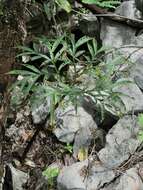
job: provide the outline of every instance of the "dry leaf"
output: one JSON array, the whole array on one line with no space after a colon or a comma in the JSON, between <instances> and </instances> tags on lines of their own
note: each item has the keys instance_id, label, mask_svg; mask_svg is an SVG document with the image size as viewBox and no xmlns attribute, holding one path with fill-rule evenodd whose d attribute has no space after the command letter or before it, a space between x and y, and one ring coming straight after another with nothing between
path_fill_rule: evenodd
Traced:
<instances>
[{"instance_id":1,"label":"dry leaf","mask_svg":"<svg viewBox=\"0 0 143 190\"><path fill-rule=\"evenodd\" d=\"M87 148L83 148L85 147L81 148L80 149L78 153L78 157L79 161L82 161L88 158L88 152Z\"/></svg>"}]
</instances>

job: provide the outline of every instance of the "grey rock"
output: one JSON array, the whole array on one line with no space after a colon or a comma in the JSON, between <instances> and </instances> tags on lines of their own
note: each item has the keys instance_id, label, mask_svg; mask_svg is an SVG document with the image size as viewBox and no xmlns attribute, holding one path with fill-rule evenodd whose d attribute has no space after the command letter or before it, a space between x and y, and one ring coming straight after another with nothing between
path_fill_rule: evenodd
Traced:
<instances>
[{"instance_id":1,"label":"grey rock","mask_svg":"<svg viewBox=\"0 0 143 190\"><path fill-rule=\"evenodd\" d=\"M73 153L75 158L78 154L79 150L84 148L85 149L88 151L88 148L93 138L93 136L91 130L87 127L85 128L83 128L79 129L75 136L74 144L73 149Z\"/></svg>"},{"instance_id":2,"label":"grey rock","mask_svg":"<svg viewBox=\"0 0 143 190\"><path fill-rule=\"evenodd\" d=\"M123 16L133 19L141 19L141 16L140 11L138 11L136 7L135 2L134 0L129 0L131 1L126 1L122 3L121 4L116 10L115 13L120 15Z\"/></svg>"},{"instance_id":3,"label":"grey rock","mask_svg":"<svg viewBox=\"0 0 143 190\"><path fill-rule=\"evenodd\" d=\"M142 190L143 188L143 183L140 177L139 177L137 168L132 168L128 170L121 176L120 181L119 183L115 189L116 190Z\"/></svg>"},{"instance_id":4,"label":"grey rock","mask_svg":"<svg viewBox=\"0 0 143 190\"><path fill-rule=\"evenodd\" d=\"M131 62L130 67L128 69L129 74L132 79L134 79L135 83L139 86L139 88L143 89L143 52L141 46L142 48L143 39L143 35L141 35L134 37L132 40L132 44L130 44L130 47L127 47L120 50L121 54Z\"/></svg>"},{"instance_id":5,"label":"grey rock","mask_svg":"<svg viewBox=\"0 0 143 190\"><path fill-rule=\"evenodd\" d=\"M116 180L115 180L111 183L108 184L104 187L100 189L102 190L112 190L110 189L115 190L142 190L143 188L143 184L141 178L139 174L140 166L139 167L138 165L133 168L131 168L125 171L123 174L116 178Z\"/></svg>"},{"instance_id":6,"label":"grey rock","mask_svg":"<svg viewBox=\"0 0 143 190\"><path fill-rule=\"evenodd\" d=\"M59 140L63 142L67 142L68 143L73 142L75 136L78 131L83 128L87 131L88 131L88 136L90 136L90 133L88 129L95 129L98 127L93 119L92 115L91 115L82 107L78 107L77 110L77 114L74 106L67 106L67 108L65 109L58 108L57 111L57 125L55 131L54 129L54 133Z\"/></svg>"},{"instance_id":7,"label":"grey rock","mask_svg":"<svg viewBox=\"0 0 143 190\"><path fill-rule=\"evenodd\" d=\"M123 45L129 44L132 40L132 39L135 35L136 34L136 30L128 26L126 26L122 24L109 20L105 19L103 19L101 25L101 39L103 43L103 46L111 48L112 47L119 47Z\"/></svg>"},{"instance_id":8,"label":"grey rock","mask_svg":"<svg viewBox=\"0 0 143 190\"><path fill-rule=\"evenodd\" d=\"M122 93L122 95L120 96L124 104L125 108L125 110L121 108L121 110L124 114L125 113L140 112L143 111L143 95L141 91L138 87L134 82L134 81L128 78L126 79L121 79L124 80L131 81L131 83L125 84L123 84L119 86L115 89L114 90L114 91Z\"/></svg>"},{"instance_id":9,"label":"grey rock","mask_svg":"<svg viewBox=\"0 0 143 190\"><path fill-rule=\"evenodd\" d=\"M111 182L115 177L115 176L114 172L110 169L103 167L99 161L93 161L91 157L90 159L80 162L70 165L72 166L65 167L62 169L59 175L57 180L57 184L58 190L71 190L75 189L82 190L90 190L97 189L101 187L107 183Z\"/></svg>"},{"instance_id":10,"label":"grey rock","mask_svg":"<svg viewBox=\"0 0 143 190\"><path fill-rule=\"evenodd\" d=\"M124 68L121 69L128 72L128 76L130 76L135 82L139 87L139 88L143 89L143 54L142 48L143 40L143 34L140 35L136 36L131 37L133 38L128 38L128 41L124 44L123 42L122 44L122 39L119 40L119 44L123 45L124 47L119 49L118 52L119 53L127 60L128 60L128 64L124 64ZM108 38L102 41L106 44L108 42ZM115 46L112 42L112 39L110 43L114 48L117 44L118 47L117 43ZM109 54L106 58L108 62L108 60L110 57L110 55ZM118 36L117 34L117 38L118 40ZM121 36L120 36L121 38L123 37ZM107 40L107 42L105 41ZM114 40L113 41L114 43Z\"/></svg>"},{"instance_id":11,"label":"grey rock","mask_svg":"<svg viewBox=\"0 0 143 190\"><path fill-rule=\"evenodd\" d=\"M8 165L11 171L12 177L13 186L13 190L24 190L23 185L27 182L28 178L28 174L19 170L15 168L10 164Z\"/></svg>"},{"instance_id":12,"label":"grey rock","mask_svg":"<svg viewBox=\"0 0 143 190\"><path fill-rule=\"evenodd\" d=\"M130 155L134 153L137 148L140 144L140 142L138 139L139 126L138 125L136 116L125 116L119 120L116 125L114 125L112 129L109 132L106 137L106 143L105 148L101 149L98 154L99 158L105 166L110 168L119 166L121 164L126 160L128 159Z\"/></svg>"},{"instance_id":13,"label":"grey rock","mask_svg":"<svg viewBox=\"0 0 143 190\"><path fill-rule=\"evenodd\" d=\"M140 35L136 36L136 30L128 26L125 26L121 24L111 21L105 19L102 21L101 28L101 38L103 42L103 45L107 47L115 47L117 48L123 46L125 47L118 49L118 53L120 52L124 57L128 59L128 62L132 63L129 68L128 71L130 73L130 77L134 79L137 85L142 89L143 89L143 68L142 70L143 60L142 62L143 56L142 48L143 40L143 34L142 36L140 32ZM128 17L137 19L136 12L134 5L134 1L124 1L118 9L117 7L116 13L124 16L128 16ZM106 58L108 62L111 57L109 53L106 57Z\"/></svg>"},{"instance_id":14,"label":"grey rock","mask_svg":"<svg viewBox=\"0 0 143 190\"><path fill-rule=\"evenodd\" d=\"M129 26L126 26L122 24L110 20L104 19L103 18L101 25L101 38L103 42L103 45L107 47L119 47L123 45L131 44L133 38L135 37L136 33L136 29ZM135 7L135 5L134 1L126 1L122 3L121 4L116 10L115 13L132 19L141 19L141 16Z\"/></svg>"},{"instance_id":15,"label":"grey rock","mask_svg":"<svg viewBox=\"0 0 143 190\"><path fill-rule=\"evenodd\" d=\"M88 190L98 189L104 185L111 182L115 177L115 173L110 169L100 165L101 164L96 164L91 167L93 168L90 168L88 176L86 185L87 189Z\"/></svg>"},{"instance_id":16,"label":"grey rock","mask_svg":"<svg viewBox=\"0 0 143 190\"><path fill-rule=\"evenodd\" d=\"M57 189L60 190L74 190L72 189L78 190L76 189L81 190L87 190L84 182L85 174L84 175L84 170L87 166L88 165L88 161L87 160L85 161L76 163L70 166L66 167L63 168L60 173L57 179Z\"/></svg>"},{"instance_id":17,"label":"grey rock","mask_svg":"<svg viewBox=\"0 0 143 190\"><path fill-rule=\"evenodd\" d=\"M112 189L117 190L122 190L135 189L142 190L142 186L143 184L138 174L138 170L136 169L141 169L140 166L132 169L127 170L122 176L117 177L116 172L116 168L129 159L130 155L134 153L141 143L137 139L137 135L139 130L139 126L137 124L137 120L136 116L124 116L124 118L120 119L118 123L110 130L106 140L107 140L106 145L98 154L100 161L97 160L92 157L89 157L88 160L82 161L63 168L60 173L57 180L57 184L58 190L71 190L75 189L82 190L91 190L95 189L110 190Z\"/></svg>"},{"instance_id":18,"label":"grey rock","mask_svg":"<svg viewBox=\"0 0 143 190\"><path fill-rule=\"evenodd\" d=\"M138 111L142 111L143 109L142 94L140 90L141 89L143 89L143 53L142 51L143 35L140 35L135 37L133 31L127 32L129 34L127 38L122 31L122 29L119 34L118 31L118 27L116 27L116 24L113 24L110 28L109 25L106 25L107 32L104 36L103 39L103 43L106 47L106 45L110 45L114 47L118 47L123 44L124 48L119 49L120 54L121 54L127 59L128 59L129 64L124 65L121 69L127 73L130 78L132 78L137 85L133 84L129 84L121 86L118 92L122 92L129 96L134 98L124 97L126 96L122 97L123 101L125 104L127 111L127 112L131 112L131 110ZM111 57L109 54L106 58L108 62ZM112 31L115 36L109 35L112 34ZM124 38L125 36L126 40ZM115 38L116 42L114 40Z\"/></svg>"},{"instance_id":19,"label":"grey rock","mask_svg":"<svg viewBox=\"0 0 143 190\"><path fill-rule=\"evenodd\" d=\"M93 143L94 147L95 145L96 151L98 151L102 148L104 147L105 143L105 138L106 134L104 130L100 128L96 129L91 129L87 127L86 128L82 128L76 133L74 142L73 151L73 156L76 158L81 148L82 149L83 149L87 151L87 153L89 148Z\"/></svg>"},{"instance_id":20,"label":"grey rock","mask_svg":"<svg viewBox=\"0 0 143 190\"><path fill-rule=\"evenodd\" d=\"M50 111L50 98L47 98L45 102L39 106L38 106L32 110L32 115L34 125L35 124L39 124L43 122L47 117Z\"/></svg>"}]
</instances>

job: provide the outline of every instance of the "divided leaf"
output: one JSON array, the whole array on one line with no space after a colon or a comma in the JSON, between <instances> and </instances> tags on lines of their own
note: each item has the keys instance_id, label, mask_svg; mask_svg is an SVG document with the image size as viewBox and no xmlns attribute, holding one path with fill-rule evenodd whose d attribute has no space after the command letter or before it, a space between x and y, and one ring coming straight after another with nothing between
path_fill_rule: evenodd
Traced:
<instances>
[{"instance_id":1,"label":"divided leaf","mask_svg":"<svg viewBox=\"0 0 143 190\"><path fill-rule=\"evenodd\" d=\"M70 3L69 4L68 0L56 0L56 3L63 9L69 13L70 13L72 9Z\"/></svg>"}]
</instances>

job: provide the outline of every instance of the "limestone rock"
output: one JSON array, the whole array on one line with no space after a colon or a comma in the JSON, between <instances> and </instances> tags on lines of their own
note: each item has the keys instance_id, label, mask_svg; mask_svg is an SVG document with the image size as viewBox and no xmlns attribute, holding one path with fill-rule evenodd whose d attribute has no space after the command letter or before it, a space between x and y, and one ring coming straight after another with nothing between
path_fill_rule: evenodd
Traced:
<instances>
[{"instance_id":1,"label":"limestone rock","mask_svg":"<svg viewBox=\"0 0 143 190\"><path fill-rule=\"evenodd\" d=\"M101 149L98 154L99 158L102 162L106 166L110 168L116 167L118 166L128 159L130 155L134 153L137 148L139 147L140 143L140 142L138 139L139 126L138 125L136 116L125 116L119 120L112 128L109 132L106 137L106 143L105 148Z\"/></svg>"},{"instance_id":2,"label":"limestone rock","mask_svg":"<svg viewBox=\"0 0 143 190\"><path fill-rule=\"evenodd\" d=\"M57 186L58 190L71 190L75 189L82 190L86 190L86 185L85 187L84 180L85 174L84 170L87 166L88 162L87 160L85 161L76 163L68 167L64 167L61 171L58 177L57 182Z\"/></svg>"},{"instance_id":3,"label":"limestone rock","mask_svg":"<svg viewBox=\"0 0 143 190\"><path fill-rule=\"evenodd\" d=\"M97 126L92 116L86 111L85 111L83 107L78 107L77 110L77 114L74 106L69 106L64 110L63 110L59 108L57 111L57 125L55 131L54 129L54 133L59 140L63 142L67 142L68 143L73 142L75 136L78 131L83 128L88 128L87 131L91 129L96 129L97 127Z\"/></svg>"}]
</instances>

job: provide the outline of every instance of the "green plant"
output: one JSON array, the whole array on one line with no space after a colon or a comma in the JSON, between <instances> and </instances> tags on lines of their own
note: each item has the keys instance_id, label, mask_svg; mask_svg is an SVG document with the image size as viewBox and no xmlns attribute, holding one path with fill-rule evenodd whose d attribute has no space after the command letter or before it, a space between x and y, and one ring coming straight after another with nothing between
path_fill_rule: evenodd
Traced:
<instances>
[{"instance_id":1,"label":"green plant","mask_svg":"<svg viewBox=\"0 0 143 190\"><path fill-rule=\"evenodd\" d=\"M70 3L69 4L68 0L55 0L55 1L60 7L68 12L68 13L71 12L72 9Z\"/></svg>"},{"instance_id":2,"label":"green plant","mask_svg":"<svg viewBox=\"0 0 143 190\"><path fill-rule=\"evenodd\" d=\"M73 146L71 144L67 143L64 147L64 149L70 153L73 153Z\"/></svg>"},{"instance_id":3,"label":"green plant","mask_svg":"<svg viewBox=\"0 0 143 190\"><path fill-rule=\"evenodd\" d=\"M23 76L21 80L16 81L15 86L19 87L23 93L25 99L29 99L33 108L37 103L40 104L48 97L50 100L50 107L51 125L54 126L55 122L54 116L54 112L57 105L61 103L65 96L67 100L72 102L75 106L77 108L83 98L90 98L95 104L95 106L99 107L103 117L104 110L106 110L114 108L114 111L119 111L119 107L124 105L120 97L121 93L115 92L114 88L120 85L127 83L129 81L119 81L115 80L116 76L120 74L121 71L119 70L120 66L124 62L124 58L121 56L117 57L109 63L105 63L98 58L97 57L100 53L104 51L104 47L98 50L96 40L85 36L76 41L74 35L66 36L66 35L53 40L51 40L44 37L38 39L38 45L43 48L47 49L47 53L43 53L39 51L35 43L33 49L25 47L19 47L24 51L17 56L31 56L31 61L36 61L37 65L24 64L23 70L14 70L10 72L10 74ZM91 76L94 82L94 87L85 84L84 76ZM38 61L42 59L42 62L38 62ZM85 52L85 47L88 49ZM98 59L100 60L98 63Z\"/></svg>"},{"instance_id":4,"label":"green plant","mask_svg":"<svg viewBox=\"0 0 143 190\"><path fill-rule=\"evenodd\" d=\"M44 2L43 5L43 10L45 14L47 19L50 21L51 21L52 17L54 21L56 14L57 10L56 9L56 3L53 1L47 1L49 2Z\"/></svg>"},{"instance_id":5,"label":"green plant","mask_svg":"<svg viewBox=\"0 0 143 190\"><path fill-rule=\"evenodd\" d=\"M138 123L140 127L139 138L142 142L143 140L143 114L139 114L138 119Z\"/></svg>"},{"instance_id":6,"label":"green plant","mask_svg":"<svg viewBox=\"0 0 143 190\"><path fill-rule=\"evenodd\" d=\"M115 8L117 4L118 6L120 3L120 1L116 0L82 0L80 1L86 4L94 4L100 7L107 8ZM68 0L56 0L56 2L60 7L68 12L68 13L71 12L72 8L71 5Z\"/></svg>"},{"instance_id":7,"label":"green plant","mask_svg":"<svg viewBox=\"0 0 143 190\"><path fill-rule=\"evenodd\" d=\"M53 187L55 178L59 175L60 169L58 168L49 168L51 167L48 168L42 172L43 176L44 176L48 179L48 183L50 187Z\"/></svg>"},{"instance_id":8,"label":"green plant","mask_svg":"<svg viewBox=\"0 0 143 190\"><path fill-rule=\"evenodd\" d=\"M80 0L84 3L89 4L96 4L98 6L106 8L115 8L115 6L120 4L120 1L114 0Z\"/></svg>"}]
</instances>

